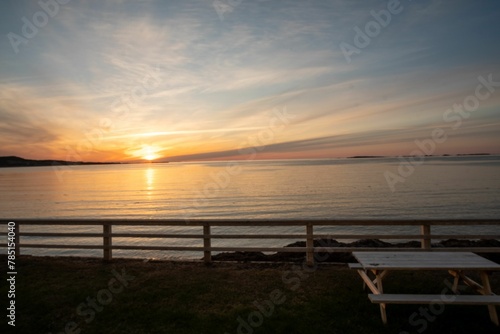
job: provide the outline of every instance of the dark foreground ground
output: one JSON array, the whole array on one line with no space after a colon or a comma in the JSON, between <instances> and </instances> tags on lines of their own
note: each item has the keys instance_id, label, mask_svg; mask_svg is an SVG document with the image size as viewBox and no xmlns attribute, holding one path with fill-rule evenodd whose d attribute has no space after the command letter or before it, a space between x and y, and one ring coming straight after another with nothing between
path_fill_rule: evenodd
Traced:
<instances>
[{"instance_id":1,"label":"dark foreground ground","mask_svg":"<svg viewBox=\"0 0 500 334\"><path fill-rule=\"evenodd\" d=\"M216 333L316 333L500 333L491 323L485 306L388 305L389 326L382 325L377 305L371 304L362 288L361 279L344 265L321 264L318 268L304 267L300 264L215 263L209 266L202 263L174 262L159 262L118 259L106 264L99 259L22 256L16 260L17 272L15 297L16 305L16 328L6 325L7 281L3 278L0 287L3 304L1 333ZM430 293L441 293L451 281L446 272L397 272L386 278L385 292ZM491 278L493 290L500 294L500 273L493 273ZM3 255L1 270L6 273L6 259Z\"/></svg>"}]
</instances>

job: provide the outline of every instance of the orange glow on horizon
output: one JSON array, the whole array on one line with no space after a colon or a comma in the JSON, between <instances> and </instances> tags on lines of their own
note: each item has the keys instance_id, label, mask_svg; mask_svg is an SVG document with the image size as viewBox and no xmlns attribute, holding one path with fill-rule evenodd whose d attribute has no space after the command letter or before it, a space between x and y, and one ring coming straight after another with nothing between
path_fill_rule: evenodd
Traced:
<instances>
[{"instance_id":1,"label":"orange glow on horizon","mask_svg":"<svg viewBox=\"0 0 500 334\"><path fill-rule=\"evenodd\" d=\"M159 157L151 146L147 146L146 149L146 154L143 156L145 160L151 161L157 159Z\"/></svg>"},{"instance_id":2,"label":"orange glow on horizon","mask_svg":"<svg viewBox=\"0 0 500 334\"><path fill-rule=\"evenodd\" d=\"M155 160L161 157L157 152L161 151L160 147L153 145L145 144L147 145L141 145L143 146L139 149L130 152L130 155L144 160L151 161Z\"/></svg>"}]
</instances>

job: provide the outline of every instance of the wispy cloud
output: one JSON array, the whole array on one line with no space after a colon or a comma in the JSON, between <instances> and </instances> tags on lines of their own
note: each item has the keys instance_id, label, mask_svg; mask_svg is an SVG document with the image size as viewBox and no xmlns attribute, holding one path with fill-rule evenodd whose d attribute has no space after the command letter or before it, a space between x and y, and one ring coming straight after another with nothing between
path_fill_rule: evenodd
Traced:
<instances>
[{"instance_id":1,"label":"wispy cloud","mask_svg":"<svg viewBox=\"0 0 500 334\"><path fill-rule=\"evenodd\" d=\"M500 82L500 48L492 29L500 18L499 4L487 1L456 1L452 7L441 1L403 2L404 11L393 19L351 63L347 64L339 45L343 41L352 42L355 26L363 27L372 17L369 11L385 9L387 2L308 1L244 1L221 21L210 1L123 1L70 2L15 55L6 37L0 41L0 154L15 154L35 158L66 158L68 147L77 150L90 132L99 133L98 139L83 156L88 160L133 159L149 145L169 157L181 159L239 158L239 144L268 125L273 108L286 106L295 117L286 130L276 135L275 143L266 147L263 157L313 157L364 154L407 154L413 139L428 135L429 129L442 125L442 112L474 91L479 75L491 74ZM459 152L462 145L474 143L479 151L499 140L498 133L500 95L496 91L458 131L449 134L453 138L442 148ZM22 16L30 17L41 8L36 3L20 1L9 4L0 14L0 32L3 36L12 31L20 33ZM155 78L154 85L146 85L151 76Z\"/></svg>"}]
</instances>

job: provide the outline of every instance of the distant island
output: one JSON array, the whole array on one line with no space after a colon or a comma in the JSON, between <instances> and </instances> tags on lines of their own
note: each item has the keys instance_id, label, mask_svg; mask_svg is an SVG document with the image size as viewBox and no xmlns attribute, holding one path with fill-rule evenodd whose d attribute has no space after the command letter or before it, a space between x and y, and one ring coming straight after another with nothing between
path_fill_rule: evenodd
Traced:
<instances>
[{"instance_id":1,"label":"distant island","mask_svg":"<svg viewBox=\"0 0 500 334\"><path fill-rule=\"evenodd\" d=\"M470 153L468 154L457 154L454 156L478 156L476 155L483 156L488 156L492 154L488 153ZM444 154L441 156L452 156L454 155Z\"/></svg>"},{"instance_id":2,"label":"distant island","mask_svg":"<svg viewBox=\"0 0 500 334\"><path fill-rule=\"evenodd\" d=\"M5 156L0 158L0 167L28 167L43 166L66 165L95 165L118 164L123 164L120 162L86 162L80 161L76 162L72 161L54 160L34 160L26 159L15 156Z\"/></svg>"},{"instance_id":3,"label":"distant island","mask_svg":"<svg viewBox=\"0 0 500 334\"><path fill-rule=\"evenodd\" d=\"M492 155L489 153L470 153L466 154L452 154L432 155L424 155L427 157L443 157L464 156L487 156ZM360 156L356 156L346 157L349 159L357 159L376 158L394 158L394 156L378 156L362 155L358 155ZM409 155L405 155L401 157L414 157L410 155Z\"/></svg>"},{"instance_id":4,"label":"distant island","mask_svg":"<svg viewBox=\"0 0 500 334\"><path fill-rule=\"evenodd\" d=\"M386 156L379 156L363 155L358 155L360 156L356 156L346 157L349 159L361 159L378 158L386 158Z\"/></svg>"}]
</instances>

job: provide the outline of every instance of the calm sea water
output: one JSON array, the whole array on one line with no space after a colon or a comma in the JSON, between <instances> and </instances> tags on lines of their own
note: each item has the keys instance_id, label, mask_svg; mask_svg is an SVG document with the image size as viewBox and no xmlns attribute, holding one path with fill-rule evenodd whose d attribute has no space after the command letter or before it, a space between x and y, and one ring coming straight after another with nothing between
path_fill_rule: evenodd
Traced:
<instances>
[{"instance_id":1,"label":"calm sea water","mask_svg":"<svg viewBox=\"0 0 500 334\"><path fill-rule=\"evenodd\" d=\"M171 218L291 218L410 219L443 218L500 218L500 156L476 156L472 157L429 157L391 191L384 174L388 171L397 175L400 161L392 158L266 161L151 164L85 166L77 166L57 171L51 167L11 168L0 169L0 216L3 221L19 218L139 218L148 219ZM179 239L148 239L118 240L114 243L172 245L200 245L199 240ZM303 233L302 229L254 228L231 228L215 228L214 233L269 232ZM24 254L101 255L99 251L89 251L25 249ZM114 255L149 257L177 257L173 252L116 251ZM200 232L196 228L182 227L170 228L144 227L128 227L127 231L165 231ZM355 227L319 228L314 232L329 233L360 233ZM54 238L43 242L99 244L99 240L80 239L64 240ZM475 227L458 230L465 233L500 233L495 228ZM290 242L280 240L258 241L258 245L281 246ZM365 228L362 233L388 232L380 228ZM255 245L256 240L238 241L238 245ZM56 227L30 227L30 231L56 229ZM214 242L214 246L229 244L233 241L223 240ZM36 242L37 238L24 238L24 242ZM401 228L392 230L396 233L408 230ZM80 231L93 231L93 228L80 228ZM201 254L191 254L192 258ZM59 227L58 231L68 229Z\"/></svg>"}]
</instances>

